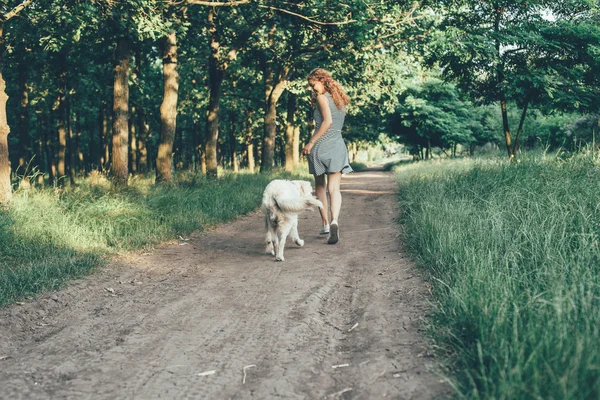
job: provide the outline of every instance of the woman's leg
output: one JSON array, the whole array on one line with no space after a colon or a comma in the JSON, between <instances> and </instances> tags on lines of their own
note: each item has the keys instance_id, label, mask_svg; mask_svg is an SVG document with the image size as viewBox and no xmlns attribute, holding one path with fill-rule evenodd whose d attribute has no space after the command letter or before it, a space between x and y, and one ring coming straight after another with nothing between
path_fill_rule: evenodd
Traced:
<instances>
[{"instance_id":1,"label":"woman's leg","mask_svg":"<svg viewBox=\"0 0 600 400\"><path fill-rule=\"evenodd\" d=\"M342 198L340 190L340 186L342 174L340 171L335 173L329 173L328 176L327 183L330 200L331 216L332 222L338 220L342 202Z\"/></svg>"},{"instance_id":2,"label":"woman's leg","mask_svg":"<svg viewBox=\"0 0 600 400\"><path fill-rule=\"evenodd\" d=\"M314 175L315 181L315 190L318 201L319 199L323 204L323 208L319 210L322 218L323 224L325 226L329 224L328 219L328 213L327 194L326 175L324 174L319 176Z\"/></svg>"}]
</instances>

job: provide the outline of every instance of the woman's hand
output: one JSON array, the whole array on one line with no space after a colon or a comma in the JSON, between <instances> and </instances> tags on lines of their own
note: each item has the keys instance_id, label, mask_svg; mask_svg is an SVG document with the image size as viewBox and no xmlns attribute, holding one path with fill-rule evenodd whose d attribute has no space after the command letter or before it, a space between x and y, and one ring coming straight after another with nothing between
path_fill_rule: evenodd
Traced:
<instances>
[{"instance_id":1,"label":"woman's hand","mask_svg":"<svg viewBox=\"0 0 600 400\"><path fill-rule=\"evenodd\" d=\"M315 145L311 142L313 141L309 141L304 147L302 151L304 152L302 153L306 155L310 154L311 151L314 146Z\"/></svg>"}]
</instances>

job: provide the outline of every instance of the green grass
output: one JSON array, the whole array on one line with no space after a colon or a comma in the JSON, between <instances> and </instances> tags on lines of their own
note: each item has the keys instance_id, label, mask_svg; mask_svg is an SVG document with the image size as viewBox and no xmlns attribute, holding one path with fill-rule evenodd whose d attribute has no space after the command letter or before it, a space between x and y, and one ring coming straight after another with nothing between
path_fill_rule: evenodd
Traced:
<instances>
[{"instance_id":1,"label":"green grass","mask_svg":"<svg viewBox=\"0 0 600 400\"><path fill-rule=\"evenodd\" d=\"M557 159L524 160L512 165L504 160L472 161L468 160L412 164L397 169L405 237L411 250L433 285L434 300L429 330L441 352L451 363L449 373L459 398L524 399L599 399L600 392L600 169L587 158L566 161Z\"/></svg>"},{"instance_id":2,"label":"green grass","mask_svg":"<svg viewBox=\"0 0 600 400\"><path fill-rule=\"evenodd\" d=\"M73 189L16 192L10 208L0 211L0 307L10 304L39 292L58 288L70 279L87 274L117 252L149 246L226 221L256 209L260 203L264 187L278 174L229 174L218 180L208 180L201 175L180 173L172 185L154 186L151 179L134 179L128 188L120 191L111 190L110 185L102 176L94 176Z\"/></svg>"},{"instance_id":3,"label":"green grass","mask_svg":"<svg viewBox=\"0 0 600 400\"><path fill-rule=\"evenodd\" d=\"M358 172L368 169L368 165L364 163L358 162L353 162L349 164L352 167L353 171Z\"/></svg>"}]
</instances>

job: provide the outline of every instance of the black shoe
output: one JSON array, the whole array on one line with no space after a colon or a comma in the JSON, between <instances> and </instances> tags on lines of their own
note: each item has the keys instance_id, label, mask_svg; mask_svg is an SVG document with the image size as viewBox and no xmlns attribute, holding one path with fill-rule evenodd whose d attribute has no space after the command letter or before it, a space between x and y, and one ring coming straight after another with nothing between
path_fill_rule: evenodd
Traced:
<instances>
[{"instance_id":1,"label":"black shoe","mask_svg":"<svg viewBox=\"0 0 600 400\"><path fill-rule=\"evenodd\" d=\"M329 234L327 243L330 244L335 244L338 242L339 238L339 227L337 223L335 223L330 225L330 232Z\"/></svg>"}]
</instances>

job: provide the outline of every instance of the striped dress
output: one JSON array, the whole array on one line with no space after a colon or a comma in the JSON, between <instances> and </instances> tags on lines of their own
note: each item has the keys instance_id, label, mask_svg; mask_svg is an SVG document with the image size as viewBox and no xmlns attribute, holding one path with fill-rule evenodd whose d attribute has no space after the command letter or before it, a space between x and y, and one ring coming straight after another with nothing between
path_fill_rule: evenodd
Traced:
<instances>
[{"instance_id":1,"label":"striped dress","mask_svg":"<svg viewBox=\"0 0 600 400\"><path fill-rule=\"evenodd\" d=\"M332 124L322 137L317 140L308 156L309 168L309 172L318 176L327 173L341 172L344 174L354 172L349 164L347 148L342 137L342 129L345 117L345 107L341 110L338 109L330 93L324 93L328 100L332 118ZM314 112L314 117L316 124L316 128L313 135L319 130L324 118L317 106Z\"/></svg>"}]
</instances>

